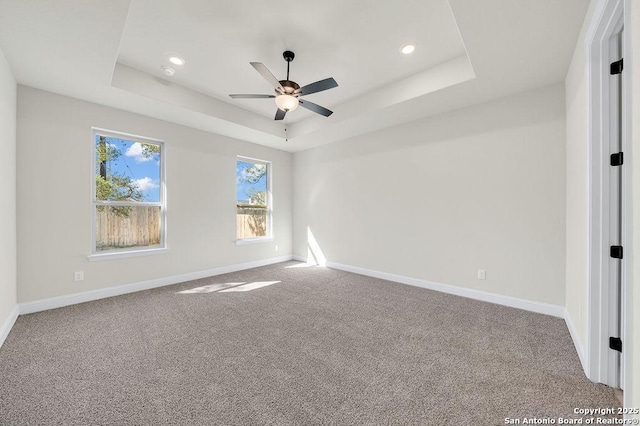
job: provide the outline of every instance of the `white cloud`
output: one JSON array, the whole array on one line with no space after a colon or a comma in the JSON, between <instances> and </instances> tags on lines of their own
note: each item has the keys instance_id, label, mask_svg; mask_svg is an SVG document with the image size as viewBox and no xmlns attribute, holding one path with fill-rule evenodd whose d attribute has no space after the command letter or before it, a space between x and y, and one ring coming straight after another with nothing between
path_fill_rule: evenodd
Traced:
<instances>
[{"instance_id":1,"label":"white cloud","mask_svg":"<svg viewBox=\"0 0 640 426\"><path fill-rule=\"evenodd\" d=\"M137 163L146 162L152 160L152 156L147 156L143 155L143 150L141 144L136 142L129 147L125 153L126 157L133 157Z\"/></svg>"},{"instance_id":2,"label":"white cloud","mask_svg":"<svg viewBox=\"0 0 640 426\"><path fill-rule=\"evenodd\" d=\"M148 177L143 177L145 178L138 179L134 181L138 189L143 192L147 190L152 189L158 188L158 184L154 182L154 180Z\"/></svg>"}]
</instances>

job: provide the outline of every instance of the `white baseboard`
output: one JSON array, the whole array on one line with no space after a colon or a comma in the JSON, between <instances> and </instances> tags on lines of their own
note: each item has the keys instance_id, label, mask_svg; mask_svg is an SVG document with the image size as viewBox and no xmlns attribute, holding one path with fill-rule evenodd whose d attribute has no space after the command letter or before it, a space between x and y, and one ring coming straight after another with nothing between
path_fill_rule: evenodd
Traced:
<instances>
[{"instance_id":1,"label":"white baseboard","mask_svg":"<svg viewBox=\"0 0 640 426\"><path fill-rule=\"evenodd\" d=\"M187 281L219 275L287 261L294 257L290 255L278 257L222 267L179 275L112 287L84 292L21 303L19 305L19 313L22 315L71 305L116 296L149 289L175 284Z\"/></svg>"},{"instance_id":2,"label":"white baseboard","mask_svg":"<svg viewBox=\"0 0 640 426\"><path fill-rule=\"evenodd\" d=\"M565 309L564 318L571 337L573 341L576 350L580 361L586 376L589 377L588 371L589 372L587 359L587 355L581 342L574 324L568 310Z\"/></svg>"},{"instance_id":3,"label":"white baseboard","mask_svg":"<svg viewBox=\"0 0 640 426\"><path fill-rule=\"evenodd\" d=\"M19 307L15 306L0 328L0 348L4 342L16 321L19 314Z\"/></svg>"},{"instance_id":4,"label":"white baseboard","mask_svg":"<svg viewBox=\"0 0 640 426\"><path fill-rule=\"evenodd\" d=\"M563 306L555 305L518 298L472 289L429 281L415 278L378 271L327 261L326 266L332 268L400 283L419 287L473 299L516 308L561 318L565 317L565 309ZM306 262L309 260L301 256L294 255L293 259Z\"/></svg>"}]
</instances>

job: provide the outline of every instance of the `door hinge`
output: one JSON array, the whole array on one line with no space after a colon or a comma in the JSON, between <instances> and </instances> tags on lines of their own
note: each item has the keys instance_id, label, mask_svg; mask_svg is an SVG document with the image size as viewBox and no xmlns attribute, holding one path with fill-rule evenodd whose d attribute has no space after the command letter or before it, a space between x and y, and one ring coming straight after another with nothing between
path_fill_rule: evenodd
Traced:
<instances>
[{"instance_id":1,"label":"door hinge","mask_svg":"<svg viewBox=\"0 0 640 426\"><path fill-rule=\"evenodd\" d=\"M620 259L624 258L623 257L623 247L618 245L613 245L615 246L610 246L610 257Z\"/></svg>"},{"instance_id":2,"label":"door hinge","mask_svg":"<svg viewBox=\"0 0 640 426\"><path fill-rule=\"evenodd\" d=\"M622 342L620 338L618 337L610 337L609 340L609 346L610 348L619 352L622 352Z\"/></svg>"},{"instance_id":3,"label":"door hinge","mask_svg":"<svg viewBox=\"0 0 640 426\"><path fill-rule=\"evenodd\" d=\"M623 70L623 58L619 60L614 62L610 64L610 74L613 75L620 74Z\"/></svg>"},{"instance_id":4,"label":"door hinge","mask_svg":"<svg viewBox=\"0 0 640 426\"><path fill-rule=\"evenodd\" d=\"M623 164L623 152L621 152L617 153L611 154L610 159L610 165L613 166L619 166Z\"/></svg>"}]
</instances>

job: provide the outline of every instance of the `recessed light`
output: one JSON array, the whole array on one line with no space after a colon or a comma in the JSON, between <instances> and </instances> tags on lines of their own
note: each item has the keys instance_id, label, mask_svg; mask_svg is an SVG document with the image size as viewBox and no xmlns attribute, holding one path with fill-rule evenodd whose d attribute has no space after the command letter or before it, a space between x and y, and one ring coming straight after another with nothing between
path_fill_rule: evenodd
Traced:
<instances>
[{"instance_id":1,"label":"recessed light","mask_svg":"<svg viewBox=\"0 0 640 426\"><path fill-rule=\"evenodd\" d=\"M174 75L176 71L172 68L167 66L163 66L161 67L162 71L165 75L170 77Z\"/></svg>"},{"instance_id":2,"label":"recessed light","mask_svg":"<svg viewBox=\"0 0 640 426\"><path fill-rule=\"evenodd\" d=\"M185 64L185 60L183 58L176 56L170 56L169 59L170 62L176 65L181 66Z\"/></svg>"},{"instance_id":3,"label":"recessed light","mask_svg":"<svg viewBox=\"0 0 640 426\"><path fill-rule=\"evenodd\" d=\"M412 53L415 49L415 45L411 44L406 44L408 45L405 45L400 49L403 54L407 55Z\"/></svg>"}]
</instances>

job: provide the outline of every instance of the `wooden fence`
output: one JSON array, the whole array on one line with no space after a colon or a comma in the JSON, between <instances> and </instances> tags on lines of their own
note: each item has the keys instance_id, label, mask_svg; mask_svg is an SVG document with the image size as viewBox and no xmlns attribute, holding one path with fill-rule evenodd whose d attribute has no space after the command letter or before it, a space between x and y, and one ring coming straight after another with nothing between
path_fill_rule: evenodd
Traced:
<instances>
[{"instance_id":1,"label":"wooden fence","mask_svg":"<svg viewBox=\"0 0 640 426\"><path fill-rule=\"evenodd\" d=\"M96 208L96 250L105 250L156 245L160 244L160 238L161 216L160 207L137 206L131 207L110 207L102 206Z\"/></svg>"},{"instance_id":2,"label":"wooden fence","mask_svg":"<svg viewBox=\"0 0 640 426\"><path fill-rule=\"evenodd\" d=\"M159 207L136 206L132 207L110 207L105 206L96 208L96 247L98 251L156 245L160 244L161 213ZM237 206L237 238L244 238L261 237L267 235L267 217L268 209L263 207L255 207Z\"/></svg>"},{"instance_id":3,"label":"wooden fence","mask_svg":"<svg viewBox=\"0 0 640 426\"><path fill-rule=\"evenodd\" d=\"M237 238L244 238L261 237L267 235L267 207L248 207L239 205L237 208Z\"/></svg>"}]
</instances>

